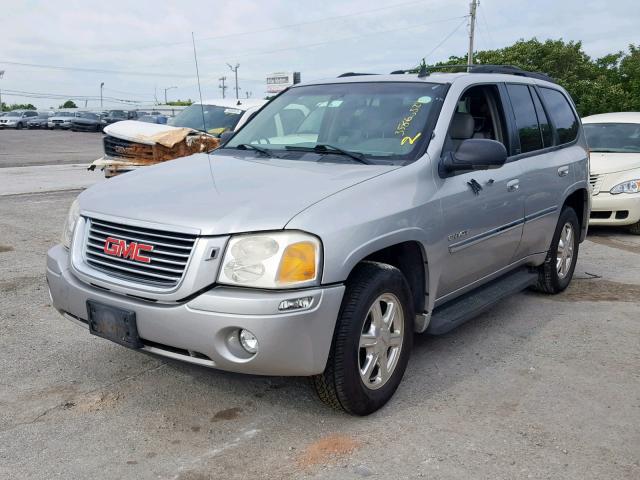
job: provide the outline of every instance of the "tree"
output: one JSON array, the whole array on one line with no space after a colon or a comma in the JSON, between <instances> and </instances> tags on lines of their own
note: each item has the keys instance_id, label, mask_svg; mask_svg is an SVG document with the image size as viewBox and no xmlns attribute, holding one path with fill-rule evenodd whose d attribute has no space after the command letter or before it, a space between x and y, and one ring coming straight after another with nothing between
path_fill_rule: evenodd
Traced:
<instances>
[{"instance_id":1,"label":"tree","mask_svg":"<svg viewBox=\"0 0 640 480\"><path fill-rule=\"evenodd\" d=\"M551 76L570 93L581 116L616 111L640 110L640 46L630 45L628 51L609 54L594 60L583 51L581 42L557 40L547 40L542 42L535 38L528 40L519 40L515 44L501 49L474 52L474 64L489 64L512 65L528 70L542 72ZM450 57L446 62L439 62L438 66L458 64L466 64L466 55Z\"/></svg>"},{"instance_id":2,"label":"tree","mask_svg":"<svg viewBox=\"0 0 640 480\"><path fill-rule=\"evenodd\" d=\"M76 104L71 100L67 100L64 104L60 105L59 108L78 108Z\"/></svg>"},{"instance_id":3,"label":"tree","mask_svg":"<svg viewBox=\"0 0 640 480\"><path fill-rule=\"evenodd\" d=\"M30 103L26 104L12 104L8 105L3 102L1 106L1 111L23 110L36 110L36 107Z\"/></svg>"},{"instance_id":4,"label":"tree","mask_svg":"<svg viewBox=\"0 0 640 480\"><path fill-rule=\"evenodd\" d=\"M193 102L189 99L185 101L180 100L172 101L167 102L167 105L174 106L188 106L192 105Z\"/></svg>"}]
</instances>

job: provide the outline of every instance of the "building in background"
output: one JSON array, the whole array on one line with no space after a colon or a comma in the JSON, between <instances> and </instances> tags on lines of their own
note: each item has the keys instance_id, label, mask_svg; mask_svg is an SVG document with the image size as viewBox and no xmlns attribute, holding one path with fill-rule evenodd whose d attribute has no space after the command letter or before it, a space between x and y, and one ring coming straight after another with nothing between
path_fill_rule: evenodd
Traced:
<instances>
[{"instance_id":1,"label":"building in background","mask_svg":"<svg viewBox=\"0 0 640 480\"><path fill-rule=\"evenodd\" d=\"M289 87L300 82L301 78L300 72L275 72L277 73L268 74L266 78L266 92L269 94L276 94Z\"/></svg>"}]
</instances>

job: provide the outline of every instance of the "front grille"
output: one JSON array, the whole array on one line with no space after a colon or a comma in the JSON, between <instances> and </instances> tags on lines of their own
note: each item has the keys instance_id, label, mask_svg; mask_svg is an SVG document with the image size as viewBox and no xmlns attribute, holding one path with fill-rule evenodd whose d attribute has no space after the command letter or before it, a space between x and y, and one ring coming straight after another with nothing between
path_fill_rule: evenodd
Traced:
<instances>
[{"instance_id":1,"label":"front grille","mask_svg":"<svg viewBox=\"0 0 640 480\"><path fill-rule=\"evenodd\" d=\"M89 219L89 229L85 249L85 261L93 268L113 276L136 282L169 288L177 285L183 276L196 239L196 235L164 231L115 223L97 219ZM126 241L128 246L131 242L141 243L153 246L153 251L143 251L145 257L150 257L150 262L146 263L105 253L105 242L108 237Z\"/></svg>"},{"instance_id":2,"label":"front grille","mask_svg":"<svg viewBox=\"0 0 640 480\"><path fill-rule=\"evenodd\" d=\"M589 182L592 188L593 194L594 195L598 194L600 190L604 177L600 175L595 174L591 174L589 178Z\"/></svg>"},{"instance_id":3,"label":"front grille","mask_svg":"<svg viewBox=\"0 0 640 480\"><path fill-rule=\"evenodd\" d=\"M105 154L110 157L154 161L154 155L153 146L121 139L108 135L103 138Z\"/></svg>"}]
</instances>

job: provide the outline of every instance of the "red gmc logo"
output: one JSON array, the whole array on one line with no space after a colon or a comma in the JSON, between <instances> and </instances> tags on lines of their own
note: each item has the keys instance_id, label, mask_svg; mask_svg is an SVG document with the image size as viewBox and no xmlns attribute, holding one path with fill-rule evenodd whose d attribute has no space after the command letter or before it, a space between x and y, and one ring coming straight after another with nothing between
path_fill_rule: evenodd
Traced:
<instances>
[{"instance_id":1,"label":"red gmc logo","mask_svg":"<svg viewBox=\"0 0 640 480\"><path fill-rule=\"evenodd\" d=\"M105 241L103 249L104 253L113 256L132 259L139 262L150 263L151 259L148 257L140 254L140 252L153 252L154 246L135 242L130 242L128 243L124 240L111 237L107 237Z\"/></svg>"}]
</instances>

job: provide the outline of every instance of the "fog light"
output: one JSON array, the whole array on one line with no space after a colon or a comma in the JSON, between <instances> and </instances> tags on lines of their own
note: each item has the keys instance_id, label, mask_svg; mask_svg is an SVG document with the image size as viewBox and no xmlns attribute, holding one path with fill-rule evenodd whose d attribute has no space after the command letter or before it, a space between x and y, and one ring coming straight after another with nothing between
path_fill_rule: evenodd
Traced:
<instances>
[{"instance_id":1,"label":"fog light","mask_svg":"<svg viewBox=\"0 0 640 480\"><path fill-rule=\"evenodd\" d=\"M249 331L245 329L241 329L239 335L240 342L242 346L248 353L253 354L257 353L258 349L258 341L254 334Z\"/></svg>"},{"instance_id":2,"label":"fog light","mask_svg":"<svg viewBox=\"0 0 640 480\"><path fill-rule=\"evenodd\" d=\"M278 308L281 311L285 311L302 309L306 309L311 306L313 301L313 297L307 296L308 297L303 297L295 299L290 299L281 301Z\"/></svg>"}]
</instances>

